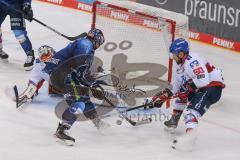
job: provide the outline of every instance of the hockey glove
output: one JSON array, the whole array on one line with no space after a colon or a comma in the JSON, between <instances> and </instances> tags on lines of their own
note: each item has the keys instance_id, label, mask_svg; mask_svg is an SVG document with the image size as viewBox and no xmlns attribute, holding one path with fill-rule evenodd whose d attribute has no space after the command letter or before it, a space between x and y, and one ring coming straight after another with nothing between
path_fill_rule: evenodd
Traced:
<instances>
[{"instance_id":1,"label":"hockey glove","mask_svg":"<svg viewBox=\"0 0 240 160\"><path fill-rule=\"evenodd\" d=\"M194 92L198 89L197 88L192 79L190 79L185 83L184 83L180 89L180 92Z\"/></svg>"},{"instance_id":2,"label":"hockey glove","mask_svg":"<svg viewBox=\"0 0 240 160\"><path fill-rule=\"evenodd\" d=\"M76 69L75 68L71 68L71 73L69 74L68 75L65 79L65 84L70 84L72 80L76 85L80 85L84 86L89 87L91 86L91 83L86 81L84 78L85 73L88 67L88 65L82 65Z\"/></svg>"},{"instance_id":3,"label":"hockey glove","mask_svg":"<svg viewBox=\"0 0 240 160\"><path fill-rule=\"evenodd\" d=\"M93 97L98 98L96 99L103 100L105 97L105 93L101 90L93 88L92 90L91 88L91 90Z\"/></svg>"},{"instance_id":4,"label":"hockey glove","mask_svg":"<svg viewBox=\"0 0 240 160\"><path fill-rule=\"evenodd\" d=\"M162 91L158 93L154 96L152 98L153 107L161 108L161 107L165 101L171 97L172 95L173 97L173 94L171 90L167 88Z\"/></svg>"},{"instance_id":5,"label":"hockey glove","mask_svg":"<svg viewBox=\"0 0 240 160\"><path fill-rule=\"evenodd\" d=\"M173 95L172 91L169 89L167 88L162 91L158 93L154 96L153 96L152 100L154 108L155 107L161 108L164 102L168 99Z\"/></svg>"},{"instance_id":6,"label":"hockey glove","mask_svg":"<svg viewBox=\"0 0 240 160\"><path fill-rule=\"evenodd\" d=\"M94 81L91 85L90 87L92 88L90 89L92 93L93 97L98 98L96 99L103 100L105 98L105 94L104 90L100 85L98 82L99 81Z\"/></svg>"},{"instance_id":7,"label":"hockey glove","mask_svg":"<svg viewBox=\"0 0 240 160\"><path fill-rule=\"evenodd\" d=\"M154 107L152 103L152 98L146 98L144 101L144 105L146 105L144 108L145 110L154 108Z\"/></svg>"},{"instance_id":8,"label":"hockey glove","mask_svg":"<svg viewBox=\"0 0 240 160\"><path fill-rule=\"evenodd\" d=\"M33 19L33 11L30 3L26 2L28 3L24 3L23 6L22 11L23 9L25 19L29 20L31 22Z\"/></svg>"},{"instance_id":9,"label":"hockey glove","mask_svg":"<svg viewBox=\"0 0 240 160\"><path fill-rule=\"evenodd\" d=\"M79 82L76 77L76 73L77 72L73 71L71 73L67 75L64 81L65 84L70 85L73 81L77 86L79 83Z\"/></svg>"}]
</instances>

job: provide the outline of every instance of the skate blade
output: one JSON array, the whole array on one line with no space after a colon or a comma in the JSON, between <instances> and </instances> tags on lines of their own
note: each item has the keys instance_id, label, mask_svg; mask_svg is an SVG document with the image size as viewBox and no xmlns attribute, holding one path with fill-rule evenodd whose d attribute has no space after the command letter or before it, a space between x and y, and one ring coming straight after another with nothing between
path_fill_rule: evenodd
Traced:
<instances>
[{"instance_id":1,"label":"skate blade","mask_svg":"<svg viewBox=\"0 0 240 160\"><path fill-rule=\"evenodd\" d=\"M1 59L1 62L6 63L10 62L7 60L9 59Z\"/></svg>"},{"instance_id":2,"label":"skate blade","mask_svg":"<svg viewBox=\"0 0 240 160\"><path fill-rule=\"evenodd\" d=\"M33 68L33 66L29 66L31 67L24 67L25 71L31 71Z\"/></svg>"},{"instance_id":3,"label":"skate blade","mask_svg":"<svg viewBox=\"0 0 240 160\"><path fill-rule=\"evenodd\" d=\"M62 145L69 146L74 146L75 142L71 140L66 140L58 138L54 133L54 137L56 140L56 142Z\"/></svg>"}]
</instances>

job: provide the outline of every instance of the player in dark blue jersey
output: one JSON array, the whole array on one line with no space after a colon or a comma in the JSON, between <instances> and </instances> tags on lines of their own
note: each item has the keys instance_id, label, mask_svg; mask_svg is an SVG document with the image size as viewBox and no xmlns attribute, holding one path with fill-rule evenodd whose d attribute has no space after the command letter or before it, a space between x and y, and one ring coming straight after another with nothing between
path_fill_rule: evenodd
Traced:
<instances>
[{"instance_id":1,"label":"player in dark blue jersey","mask_svg":"<svg viewBox=\"0 0 240 160\"><path fill-rule=\"evenodd\" d=\"M97 29L93 29L88 32L88 35L84 38L79 39L71 43L61 50L51 55L52 48L47 46L40 47L39 51L39 55L40 59L44 60L46 65L43 69L43 71L51 76L59 70L59 66L63 66L72 59L82 60L78 57L88 57L88 59L82 63L77 67L70 73L65 78L65 85L71 86L73 82L77 86L92 87L95 85L87 80L86 82L84 75L91 65L93 60L93 56L96 49L100 47L105 41L104 36L101 30ZM77 119L76 113L80 111L85 115L85 117L91 120L98 129L106 128L108 125L98 118L96 110L94 104L90 100L88 93L84 95L79 94L77 96L72 93L70 95L68 94L64 95L69 106L62 115L62 122L58 126L57 130L55 134L58 139L64 142L68 145L72 145L75 141L75 139L71 137L66 133L71 127Z\"/></svg>"},{"instance_id":2,"label":"player in dark blue jersey","mask_svg":"<svg viewBox=\"0 0 240 160\"><path fill-rule=\"evenodd\" d=\"M35 59L34 55L34 51L32 49L32 45L28 37L26 29L26 26L24 18L30 21L31 23L33 16L33 12L31 6L31 0L0 0L0 57L1 59L6 61L8 59L8 55L3 51L2 42L1 24L2 24L8 14L10 17L11 29L16 37L27 56L27 58L24 65L25 70L27 71L32 69L34 60ZM17 10L21 11L25 14L23 15L22 13L15 11Z\"/></svg>"},{"instance_id":3,"label":"player in dark blue jersey","mask_svg":"<svg viewBox=\"0 0 240 160\"><path fill-rule=\"evenodd\" d=\"M60 63L61 64L73 57L78 56L85 55L89 55L93 56L95 51L104 41L103 36L98 40L96 36L103 35L101 31L97 29L93 30L91 30L86 38L79 39L71 43L61 50L56 53L49 61L45 62L46 63L46 67L44 69L45 72L49 74L51 74L52 71L56 70ZM93 37L92 39L89 35L91 34L95 34L91 37ZM95 44L95 40L100 41L96 43Z\"/></svg>"}]
</instances>

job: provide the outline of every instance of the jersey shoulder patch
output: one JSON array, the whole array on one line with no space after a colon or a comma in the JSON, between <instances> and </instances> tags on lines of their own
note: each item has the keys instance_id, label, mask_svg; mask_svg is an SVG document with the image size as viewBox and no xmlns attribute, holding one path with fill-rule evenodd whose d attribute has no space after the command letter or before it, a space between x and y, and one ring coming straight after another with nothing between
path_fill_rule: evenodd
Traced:
<instances>
[{"instance_id":1,"label":"jersey shoulder patch","mask_svg":"<svg viewBox=\"0 0 240 160\"><path fill-rule=\"evenodd\" d=\"M37 63L41 63L40 59L38 58L34 61Z\"/></svg>"}]
</instances>

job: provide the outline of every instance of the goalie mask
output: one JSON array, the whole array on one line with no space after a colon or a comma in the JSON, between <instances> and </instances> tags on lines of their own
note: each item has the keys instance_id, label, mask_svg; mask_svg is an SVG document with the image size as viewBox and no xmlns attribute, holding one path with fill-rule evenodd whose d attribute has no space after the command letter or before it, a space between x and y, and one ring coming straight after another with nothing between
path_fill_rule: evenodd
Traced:
<instances>
[{"instance_id":1,"label":"goalie mask","mask_svg":"<svg viewBox=\"0 0 240 160\"><path fill-rule=\"evenodd\" d=\"M88 33L87 37L93 40L94 46L95 49L99 48L105 41L104 35L103 34L101 30L94 28L96 29L91 29Z\"/></svg>"},{"instance_id":2,"label":"goalie mask","mask_svg":"<svg viewBox=\"0 0 240 160\"><path fill-rule=\"evenodd\" d=\"M44 46L41 46L38 50L39 59L43 62L48 62L52 57L55 53L55 50L51 47L47 45L42 45Z\"/></svg>"}]
</instances>

